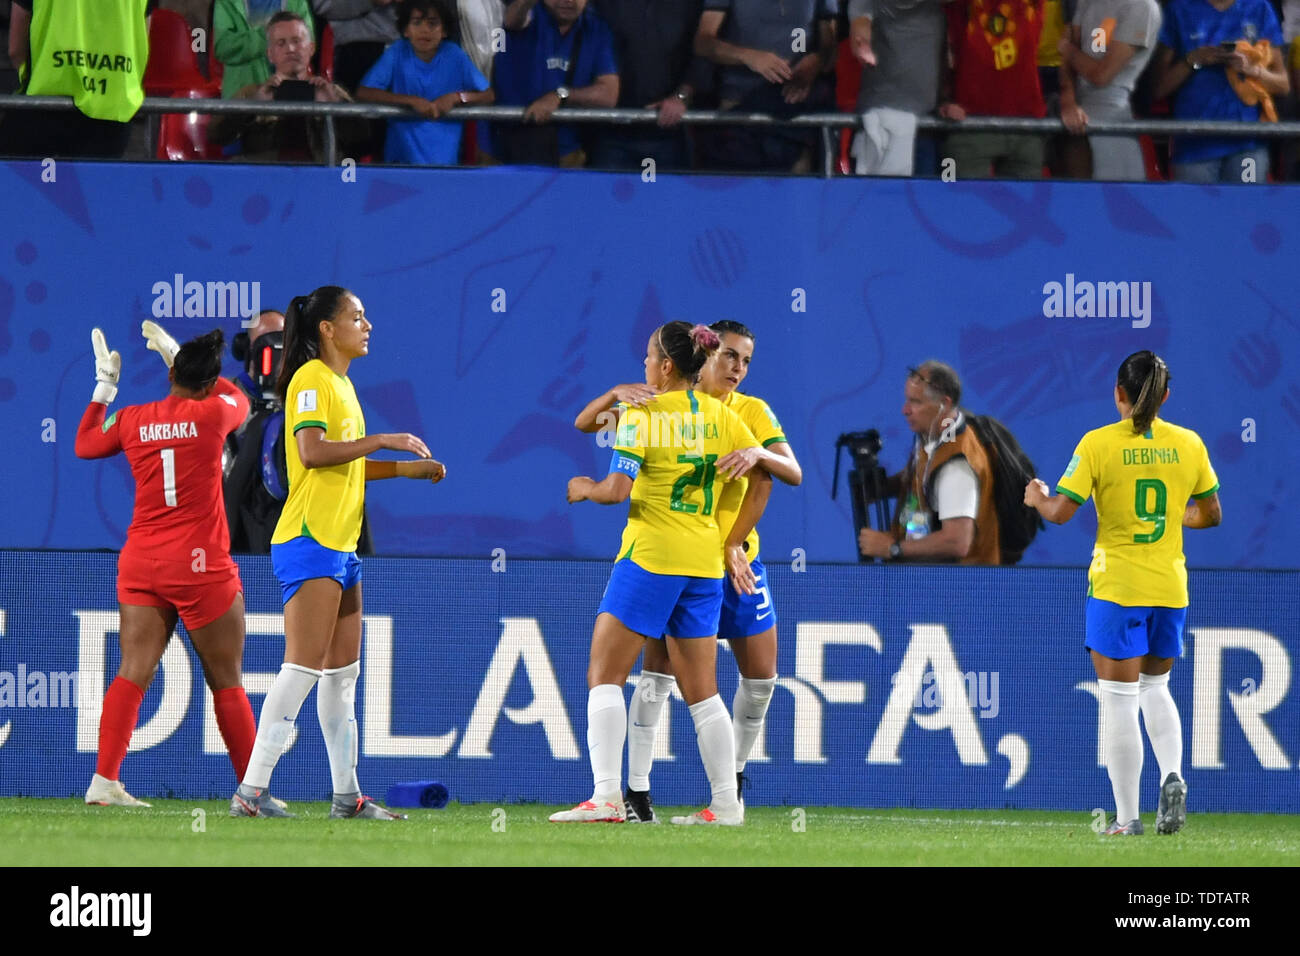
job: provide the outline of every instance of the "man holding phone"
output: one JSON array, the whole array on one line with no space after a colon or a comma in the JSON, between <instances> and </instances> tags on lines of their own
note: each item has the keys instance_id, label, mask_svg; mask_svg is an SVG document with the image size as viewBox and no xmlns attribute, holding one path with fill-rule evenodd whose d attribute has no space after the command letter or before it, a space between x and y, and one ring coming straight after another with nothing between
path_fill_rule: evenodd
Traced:
<instances>
[{"instance_id":1,"label":"man holding phone","mask_svg":"<svg viewBox=\"0 0 1300 956\"><path fill-rule=\"evenodd\" d=\"M1173 95L1173 117L1180 119L1259 121L1261 107L1244 103L1228 77L1231 70L1237 79L1255 80L1268 94L1281 95L1289 91L1289 81L1282 60L1282 36L1279 22L1268 0L1171 0L1165 8L1156 61L1156 99ZM1179 181L1200 182L1266 182L1269 165L1268 149L1259 140L1200 137L1175 137L1173 141L1173 177ZM1271 44L1267 60L1260 64L1236 50L1239 40L1253 45L1265 40Z\"/></svg>"},{"instance_id":2,"label":"man holding phone","mask_svg":"<svg viewBox=\"0 0 1300 956\"><path fill-rule=\"evenodd\" d=\"M265 82L247 85L236 92L235 98L267 101L352 102L345 89L311 72L311 59L316 46L306 22L296 14L282 11L271 17L267 27L267 56L274 70ZM247 160L292 161L322 161L324 156L323 120L302 117L228 115L216 116L209 129L209 140L224 146L239 142L239 156ZM340 145L365 134L357 128L357 121L340 119L335 122Z\"/></svg>"}]
</instances>

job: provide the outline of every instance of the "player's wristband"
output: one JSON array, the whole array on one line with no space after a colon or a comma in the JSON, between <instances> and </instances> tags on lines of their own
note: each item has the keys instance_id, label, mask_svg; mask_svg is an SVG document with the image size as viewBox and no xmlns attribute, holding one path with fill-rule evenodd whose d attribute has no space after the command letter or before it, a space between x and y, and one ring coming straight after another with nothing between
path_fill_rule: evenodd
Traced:
<instances>
[{"instance_id":1,"label":"player's wristband","mask_svg":"<svg viewBox=\"0 0 1300 956\"><path fill-rule=\"evenodd\" d=\"M118 390L117 385L103 382L97 382L92 397L91 401L97 403L108 405L114 400Z\"/></svg>"}]
</instances>

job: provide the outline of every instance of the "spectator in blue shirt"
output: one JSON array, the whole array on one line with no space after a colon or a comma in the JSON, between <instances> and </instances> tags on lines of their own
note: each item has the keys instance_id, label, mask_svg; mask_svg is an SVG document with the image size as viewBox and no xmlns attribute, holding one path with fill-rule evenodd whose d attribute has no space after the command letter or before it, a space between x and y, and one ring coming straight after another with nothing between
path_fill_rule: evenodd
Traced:
<instances>
[{"instance_id":1,"label":"spectator in blue shirt","mask_svg":"<svg viewBox=\"0 0 1300 956\"><path fill-rule=\"evenodd\" d=\"M1156 61L1156 99L1173 94L1174 118L1259 122L1260 107L1246 105L1232 88L1227 75L1228 69L1258 80L1273 95L1285 94L1290 86L1282 61L1282 37L1278 20L1268 0L1172 0L1165 8ZM1172 170L1175 179L1194 183L1264 181L1269 167L1268 151L1258 140L1199 137L1177 137L1173 139ZM1273 45L1267 66L1249 64L1241 54L1227 51L1222 45L1244 40L1253 44L1265 38ZM1245 174L1253 166L1253 178Z\"/></svg>"},{"instance_id":2,"label":"spectator in blue shirt","mask_svg":"<svg viewBox=\"0 0 1300 956\"><path fill-rule=\"evenodd\" d=\"M492 124L484 162L524 162L574 167L585 165L586 159L576 128L562 124L550 125L557 110L566 105L594 108L614 108L620 93L614 42L610 29L583 0L512 0L505 10L504 25L508 33L504 51L495 59L493 80L498 104L526 107L524 124L511 128L505 124Z\"/></svg>"},{"instance_id":3,"label":"spectator in blue shirt","mask_svg":"<svg viewBox=\"0 0 1300 956\"><path fill-rule=\"evenodd\" d=\"M365 75L357 92L357 100L409 106L423 118L389 120L383 156L386 163L418 165L457 165L463 128L460 122L440 121L460 105L488 105L495 99L486 79L460 47L447 39L454 29L454 16L446 0L403 0L398 12L398 28L403 36L386 50Z\"/></svg>"}]
</instances>

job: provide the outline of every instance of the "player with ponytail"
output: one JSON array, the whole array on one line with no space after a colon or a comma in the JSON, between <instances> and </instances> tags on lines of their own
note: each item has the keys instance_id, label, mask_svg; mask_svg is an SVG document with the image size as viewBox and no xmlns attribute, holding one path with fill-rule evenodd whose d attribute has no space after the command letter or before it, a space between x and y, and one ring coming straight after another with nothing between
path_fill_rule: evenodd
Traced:
<instances>
[{"instance_id":1,"label":"player with ponytail","mask_svg":"<svg viewBox=\"0 0 1300 956\"><path fill-rule=\"evenodd\" d=\"M145 695L179 619L185 624L213 695L216 720L238 778L243 776L253 747L255 724L240 674L244 639L244 601L238 569L231 557L222 486L221 459L227 435L243 422L250 404L240 388L220 375L224 338L219 328L180 345L157 324L146 320L141 327L149 349L159 352L169 369L170 394L162 400L106 413L116 394L121 365L119 352L110 352L100 329L92 330L98 384L77 432L75 451L80 458L103 458L124 452L136 483L132 521L119 556L117 581L121 664L104 697L100 720L96 770L85 796L85 803L132 807L149 806L128 793L118 777Z\"/></svg>"},{"instance_id":2,"label":"player with ponytail","mask_svg":"<svg viewBox=\"0 0 1300 956\"><path fill-rule=\"evenodd\" d=\"M747 487L747 473L758 465L775 477L792 486L800 485L803 473L776 416L761 398L737 391L749 372L756 336L746 325L730 320L720 320L709 327L720 336L720 345L700 372L699 388L736 413L760 442L761 446L737 451L717 461L717 469L734 479L725 486L718 500L717 512L722 536L728 535ZM777 639L777 614L760 554L757 529L745 538L744 548L756 580L756 594L740 594L728 579L723 582L723 605L718 636L729 642L741 675L731 709L738 793L746 781L743 772L754 745L763 732L767 712L776 683ZM640 677L629 707L628 752L628 786L625 799L629 822L657 823L650 792L650 777L658 725L676 682L662 642L650 640L645 647ZM583 432L600 431L602 418L614 420L613 411L623 399L635 405L651 394L647 386L617 386L587 406L574 423Z\"/></svg>"},{"instance_id":3,"label":"player with ponytail","mask_svg":"<svg viewBox=\"0 0 1300 956\"><path fill-rule=\"evenodd\" d=\"M398 476L440 482L446 471L419 438L407 433L367 435L362 411L347 373L352 360L366 356L372 326L359 299L345 288L326 286L294 299L285 313L285 344L277 391L284 403L289 493L271 542L271 559L284 598L285 661L265 699L248 769L230 803L231 816L287 816L268 795L270 777L307 694L316 686L318 712L334 785L331 818L404 820L362 793L357 779L357 730L354 700L358 681L362 620L361 565L355 551L360 532L366 482ZM381 461L366 457L382 448L413 454L417 460Z\"/></svg>"},{"instance_id":4,"label":"player with ponytail","mask_svg":"<svg viewBox=\"0 0 1300 956\"><path fill-rule=\"evenodd\" d=\"M735 747L728 714L716 685L716 652L724 572L729 573L738 593L755 594L756 584L743 542L761 515L771 488L771 477L763 470L753 471L736 518L721 549L717 507L727 479L717 462L734 451L758 447L757 440L737 415L712 396L695 390L694 383L710 355L722 345L717 333L701 325L673 321L655 330L648 340L644 363L646 384L653 392L640 408L625 408L620 420L608 474L599 482L583 475L569 480L567 500L617 504L632 499L615 566L596 616L588 668L588 746L594 780L593 796L573 809L551 815L552 822L625 822L626 816L622 787L622 755L627 729L623 687L647 639L663 642L696 728L697 741L711 789L710 805L694 815L672 818L676 824L740 825L744 821L735 778Z\"/></svg>"},{"instance_id":5,"label":"player with ponytail","mask_svg":"<svg viewBox=\"0 0 1300 956\"><path fill-rule=\"evenodd\" d=\"M1097 675L1104 727L1102 744L1118 813L1106 832L1111 835L1142 835L1139 811L1140 776L1143 757L1139 712L1159 765L1161 783L1156 820L1158 834L1175 833L1185 824L1187 785L1181 777L1182 740L1180 718L1168 686L1173 661L1182 654L1188 596L1182 530L1214 527L1222 521L1217 479L1202 439L1194 432L1157 417L1169 394L1170 373L1163 359L1147 349L1128 356L1119 368L1113 397L1121 421L1084 434L1053 496L1038 478L1026 487L1024 501L1053 523L1062 524L1092 495L1099 525L1089 576L1085 641Z\"/></svg>"}]
</instances>

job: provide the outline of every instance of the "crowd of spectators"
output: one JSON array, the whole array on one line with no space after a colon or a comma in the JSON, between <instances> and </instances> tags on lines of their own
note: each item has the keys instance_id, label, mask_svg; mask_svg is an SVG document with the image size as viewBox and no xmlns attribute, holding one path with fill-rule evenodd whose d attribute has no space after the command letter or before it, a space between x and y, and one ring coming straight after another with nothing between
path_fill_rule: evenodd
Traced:
<instances>
[{"instance_id":1,"label":"crowd of spectators","mask_svg":"<svg viewBox=\"0 0 1300 956\"><path fill-rule=\"evenodd\" d=\"M219 69L222 97L388 103L411 108L410 120L335 122L342 150L365 161L423 165L515 163L642 170L649 158L662 170L802 172L820 168L824 141L814 128L682 124L688 108L786 116L843 109L861 114L861 129L834 159L857 174L1034 178L1049 175L1116 180L1150 179L1158 145L1167 177L1195 182L1292 180L1300 170L1294 143L1263 139L1095 135L1090 124L1133 118L1212 119L1257 122L1300 118L1293 86L1300 73L1300 0L958 0L157 0L158 8L179 10L197 32L210 31L212 80ZM313 120L233 117L214 119L209 136L230 156L275 161L320 159L322 134ZM973 117L1055 118L1060 133L919 132L916 119L925 115L961 123ZM602 126L563 122L566 109L614 106L654 111L654 124ZM0 0L15 20L6 49L17 70L25 60L31 7L51 0ZM525 107L524 123L457 122L458 108L491 104ZM318 53L329 30L331 80L324 79Z\"/></svg>"}]
</instances>

